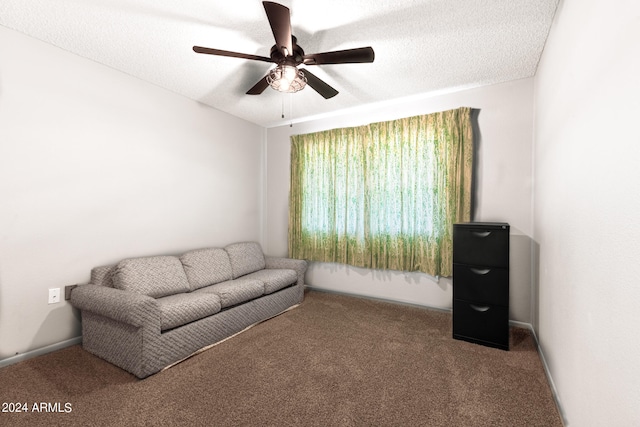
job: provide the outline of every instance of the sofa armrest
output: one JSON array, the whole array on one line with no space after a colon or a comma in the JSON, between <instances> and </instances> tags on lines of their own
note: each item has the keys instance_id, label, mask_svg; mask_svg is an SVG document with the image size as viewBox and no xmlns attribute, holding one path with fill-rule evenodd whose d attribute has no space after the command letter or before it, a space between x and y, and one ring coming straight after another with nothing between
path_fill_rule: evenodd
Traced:
<instances>
[{"instance_id":1,"label":"sofa armrest","mask_svg":"<svg viewBox=\"0 0 640 427\"><path fill-rule=\"evenodd\" d=\"M266 269L291 269L296 271L298 278L297 285L304 285L304 277L308 266L307 261L304 260L280 257L265 256Z\"/></svg>"},{"instance_id":2,"label":"sofa armrest","mask_svg":"<svg viewBox=\"0 0 640 427\"><path fill-rule=\"evenodd\" d=\"M132 292L117 289L99 285L88 284L79 286L72 290L70 303L75 307L81 310L86 310L93 313L137 327L156 324L160 329L160 314L158 304L154 298Z\"/></svg>"}]
</instances>

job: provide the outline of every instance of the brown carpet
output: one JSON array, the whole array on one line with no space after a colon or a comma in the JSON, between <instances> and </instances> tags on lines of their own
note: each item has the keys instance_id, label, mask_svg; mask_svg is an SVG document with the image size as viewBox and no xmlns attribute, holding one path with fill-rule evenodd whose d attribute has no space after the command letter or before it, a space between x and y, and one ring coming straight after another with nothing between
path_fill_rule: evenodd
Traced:
<instances>
[{"instance_id":1,"label":"brown carpet","mask_svg":"<svg viewBox=\"0 0 640 427\"><path fill-rule=\"evenodd\" d=\"M0 369L0 403L27 404L28 413L0 413L0 425L15 426L59 425L96 426L270 426L563 426L529 330L515 328L511 329L511 352L498 350L451 339L451 313L333 294L310 291L301 306L274 318L154 376L140 380L75 346ZM39 409L55 412L33 412L34 405Z\"/></svg>"}]
</instances>

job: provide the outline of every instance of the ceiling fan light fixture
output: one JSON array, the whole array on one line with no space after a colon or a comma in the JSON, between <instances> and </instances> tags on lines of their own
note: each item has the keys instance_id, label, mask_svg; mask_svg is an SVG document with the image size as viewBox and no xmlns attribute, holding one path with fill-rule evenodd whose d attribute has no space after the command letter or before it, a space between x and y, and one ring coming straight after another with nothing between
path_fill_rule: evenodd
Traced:
<instances>
[{"instance_id":1,"label":"ceiling fan light fixture","mask_svg":"<svg viewBox=\"0 0 640 427\"><path fill-rule=\"evenodd\" d=\"M307 85L307 80L302 71L298 70L295 66L283 64L280 64L270 71L267 77L267 83L275 90L282 92L293 93L301 90Z\"/></svg>"}]
</instances>

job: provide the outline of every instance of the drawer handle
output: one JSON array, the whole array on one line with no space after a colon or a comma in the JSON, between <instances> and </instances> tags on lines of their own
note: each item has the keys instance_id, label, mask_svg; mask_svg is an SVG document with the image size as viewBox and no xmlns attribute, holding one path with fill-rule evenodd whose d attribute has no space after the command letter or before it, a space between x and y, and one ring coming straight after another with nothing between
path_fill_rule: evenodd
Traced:
<instances>
[{"instance_id":1,"label":"drawer handle","mask_svg":"<svg viewBox=\"0 0 640 427\"><path fill-rule=\"evenodd\" d=\"M482 232L478 231L472 231L472 234L478 237L483 238L484 238L490 235L491 233L491 231L486 231Z\"/></svg>"},{"instance_id":2,"label":"drawer handle","mask_svg":"<svg viewBox=\"0 0 640 427\"><path fill-rule=\"evenodd\" d=\"M474 273L478 275L484 275L488 274L491 270L492 269L484 269L470 268L470 270Z\"/></svg>"},{"instance_id":3,"label":"drawer handle","mask_svg":"<svg viewBox=\"0 0 640 427\"><path fill-rule=\"evenodd\" d=\"M481 312L485 312L489 310L491 308L488 306L479 306L471 304L470 303L470 307L476 311Z\"/></svg>"}]
</instances>

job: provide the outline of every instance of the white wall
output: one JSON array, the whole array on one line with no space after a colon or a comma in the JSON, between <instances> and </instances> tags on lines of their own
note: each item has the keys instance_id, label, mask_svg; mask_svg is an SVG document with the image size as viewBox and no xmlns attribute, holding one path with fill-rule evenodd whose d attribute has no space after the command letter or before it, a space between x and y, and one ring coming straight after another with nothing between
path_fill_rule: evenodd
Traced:
<instances>
[{"instance_id":1,"label":"white wall","mask_svg":"<svg viewBox=\"0 0 640 427\"><path fill-rule=\"evenodd\" d=\"M475 221L508 221L512 227L510 319L531 323L531 282L532 211L531 166L533 121L533 79L524 79L503 84L429 97L418 97L357 112L344 112L335 116L297 124L269 129L267 135L267 171L266 250L273 255L287 255L287 221L290 155L290 135L307 133L334 128L351 126L446 110L464 106L479 109L480 146L477 167L478 189ZM447 278L436 279L425 274L370 270L328 263L312 263L307 274L307 283L314 287L441 308L451 308L452 302L451 280Z\"/></svg>"},{"instance_id":2,"label":"white wall","mask_svg":"<svg viewBox=\"0 0 640 427\"><path fill-rule=\"evenodd\" d=\"M236 240L261 240L262 180L264 129L0 26L0 272L0 360L80 335L78 315L67 302L47 305L48 289L88 281L91 267L111 263L125 257L175 253L204 246L221 246Z\"/></svg>"},{"instance_id":3,"label":"white wall","mask_svg":"<svg viewBox=\"0 0 640 427\"><path fill-rule=\"evenodd\" d=\"M640 222L637 218L640 207L640 128L640 3L636 0L562 0L535 79L535 240L539 248L539 310L538 335L568 422L576 426L640 426L640 342L637 338L640 321Z\"/></svg>"}]
</instances>

